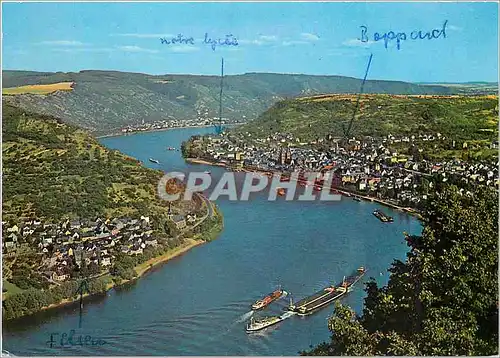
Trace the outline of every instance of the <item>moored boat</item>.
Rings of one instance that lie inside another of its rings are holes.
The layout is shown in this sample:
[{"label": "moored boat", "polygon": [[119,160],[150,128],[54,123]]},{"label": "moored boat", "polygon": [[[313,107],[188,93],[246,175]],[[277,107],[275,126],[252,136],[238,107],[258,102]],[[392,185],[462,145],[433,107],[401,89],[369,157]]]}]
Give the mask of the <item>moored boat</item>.
[{"label": "moored boat", "polygon": [[393,218],[385,214],[379,210],[378,209],[374,211],[373,214],[375,216],[380,220],[383,222],[393,222]]},{"label": "moored boat", "polygon": [[353,200],[360,202],[361,202],[361,198],[357,196],[355,196],[354,195]]},{"label": "moored boat", "polygon": [[151,158],[149,158],[149,161],[154,163],[159,164],[159,161],[155,159]]},{"label": "moored boat", "polygon": [[252,310],[257,310],[261,309],[265,307],[274,301],[280,298],[284,293],[284,292],[281,288],[274,291],[263,298],[259,300],[256,301],[252,306]]},{"label": "moored boat", "polygon": [[247,333],[252,332],[258,331],[278,323],[285,319],[281,316],[268,316],[270,317],[266,317],[259,319],[254,319],[253,316],[248,324],[247,323],[246,329]]}]

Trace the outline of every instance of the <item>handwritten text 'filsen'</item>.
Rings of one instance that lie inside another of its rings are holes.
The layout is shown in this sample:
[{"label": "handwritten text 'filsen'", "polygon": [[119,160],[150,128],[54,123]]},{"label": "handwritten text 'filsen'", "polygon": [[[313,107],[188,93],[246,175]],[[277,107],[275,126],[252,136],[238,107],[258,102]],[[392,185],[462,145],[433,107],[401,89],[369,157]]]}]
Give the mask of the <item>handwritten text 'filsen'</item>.
[{"label": "handwritten text 'filsen'", "polygon": [[[217,46],[238,46],[238,42],[235,36],[231,34],[225,35],[225,38],[210,38],[208,34],[209,33],[205,33],[202,43],[206,45],[210,45],[210,46],[214,52]],[[166,37],[160,38],[161,44],[170,45],[174,44],[195,45],[196,40],[192,37],[187,37],[182,34],[178,34],[176,37],[172,37],[168,38]]]},{"label": "handwritten text 'filsen'", "polygon": [[[95,339],[89,335],[85,336],[85,339],[81,334],[77,336],[75,330],[71,329],[69,333],[51,333],[50,340],[45,343],[51,347],[49,348],[67,348],[77,346],[101,346],[108,343],[106,341],[100,338]],[[60,335],[60,339],[56,338]]]}]

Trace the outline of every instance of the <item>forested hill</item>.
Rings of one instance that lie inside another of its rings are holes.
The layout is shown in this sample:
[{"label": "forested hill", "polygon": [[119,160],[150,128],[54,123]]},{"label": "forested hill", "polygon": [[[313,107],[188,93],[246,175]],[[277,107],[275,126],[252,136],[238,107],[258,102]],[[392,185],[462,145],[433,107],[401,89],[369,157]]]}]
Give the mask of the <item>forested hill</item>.
[{"label": "forested hill", "polygon": [[41,219],[47,222],[61,222],[63,218],[83,218],[133,216],[147,215],[155,218],[158,223],[167,215],[168,206],[156,196],[156,187],[162,172],[145,168],[136,160],[115,150],[107,150],[85,131],[64,123],[53,117],[31,113],[4,103],[3,107],[2,128],[3,179],[2,220],[17,223],[24,220]]},{"label": "forested hill", "polygon": [[[69,123],[85,128],[97,134],[108,134],[116,131],[125,126],[162,120],[179,119],[213,118],[219,115],[219,102],[220,78],[216,76],[178,75],[152,75],[111,71],[97,71],[89,70],[76,73],[57,73],[22,71],[3,71],[3,89],[29,85],[41,84],[74,83],[71,91],[57,91],[48,95],[30,94],[3,95],[8,102],[36,112],[57,116]],[[224,80],[223,115],[227,119],[240,120],[253,119],[276,102],[286,98],[327,93],[355,93],[359,91],[361,80],[354,78],[338,76],[324,76],[260,73],[226,76]],[[368,80],[365,85],[365,93],[414,94],[440,94],[463,93],[463,88],[459,86],[437,85],[424,85],[393,81]]]},{"label": "forested hill", "polygon": [[[482,139],[495,140],[498,135],[498,96],[419,96],[363,95],[360,100],[359,108],[352,127],[351,136],[364,136],[405,135],[439,133],[458,140],[467,140]],[[293,134],[303,140],[314,140],[329,135],[343,137],[343,126],[347,128],[354,112],[357,95],[325,95],[281,101],[262,114],[258,119],[236,129],[242,132],[247,131],[252,133],[257,137],[265,137],[276,132],[285,132]]]}]

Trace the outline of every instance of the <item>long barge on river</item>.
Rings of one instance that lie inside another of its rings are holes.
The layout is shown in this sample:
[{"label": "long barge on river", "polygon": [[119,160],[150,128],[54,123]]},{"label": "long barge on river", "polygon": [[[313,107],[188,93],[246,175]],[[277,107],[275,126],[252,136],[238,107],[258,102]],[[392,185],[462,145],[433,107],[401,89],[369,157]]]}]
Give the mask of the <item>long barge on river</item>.
[{"label": "long barge on river", "polygon": [[340,298],[351,291],[353,285],[355,285],[362,277],[367,270],[363,267],[359,267],[354,273],[347,277],[344,277],[343,281],[336,286],[332,285],[324,288],[314,294],[299,301],[294,304],[292,302],[288,308],[289,311],[296,312],[298,315],[303,316],[311,314],[317,310],[329,304],[335,300]]}]

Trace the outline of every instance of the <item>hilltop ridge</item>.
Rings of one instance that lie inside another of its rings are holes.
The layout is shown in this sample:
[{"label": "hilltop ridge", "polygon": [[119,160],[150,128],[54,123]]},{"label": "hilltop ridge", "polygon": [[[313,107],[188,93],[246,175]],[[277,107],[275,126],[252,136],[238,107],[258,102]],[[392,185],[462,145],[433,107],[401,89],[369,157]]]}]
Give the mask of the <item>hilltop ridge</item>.
[{"label": "hilltop ridge", "polygon": [[[8,88],[29,85],[74,82],[74,89],[70,92],[57,92],[47,95],[20,94],[3,96],[7,102],[30,110],[59,117],[67,122],[84,128],[97,135],[102,135],[116,133],[126,126],[163,121],[186,119],[195,119],[203,123],[211,120],[219,115],[219,102],[220,80],[219,76],[181,75],[155,75],[99,70],[85,70],[78,72],[56,72],[12,71],[3,71],[3,87]],[[223,117],[230,121],[245,121],[257,118],[261,113],[280,100],[302,96],[330,93],[358,93],[362,80],[350,77],[295,74],[261,73],[247,73],[243,74],[224,76]],[[399,81],[368,80],[365,85],[365,93],[414,94],[439,94],[443,95],[465,93],[461,86],[425,85],[415,84]]]},{"label": "hilltop ridge", "polygon": [[[498,134],[498,95],[474,96],[444,95],[399,95],[365,94],[360,97],[359,109],[353,123],[351,136],[364,136],[409,135],[423,133],[440,133],[456,140],[495,140]],[[336,94],[329,94],[279,101],[256,120],[234,129],[239,132],[250,132],[255,138],[264,138],[275,132],[292,134],[304,140],[313,140],[324,137],[330,134],[336,138],[344,135],[343,126],[347,126],[352,117],[358,95]]]}]

